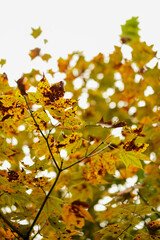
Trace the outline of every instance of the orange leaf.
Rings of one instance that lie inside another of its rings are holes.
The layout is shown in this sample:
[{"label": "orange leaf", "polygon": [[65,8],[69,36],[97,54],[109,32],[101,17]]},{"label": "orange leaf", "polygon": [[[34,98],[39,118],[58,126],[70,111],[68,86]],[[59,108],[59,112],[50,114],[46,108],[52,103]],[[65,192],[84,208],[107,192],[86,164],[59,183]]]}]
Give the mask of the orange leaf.
[{"label": "orange leaf", "polygon": [[31,57],[31,61],[32,60],[38,56],[40,56],[40,50],[42,49],[38,48],[34,48],[36,49],[32,49],[29,54],[29,56]]},{"label": "orange leaf", "polygon": [[85,209],[89,207],[89,205],[87,203],[78,201],[75,201],[70,204],[64,205],[63,208],[63,217],[62,215],[64,222],[68,225],[73,225],[79,228],[82,228],[84,225],[84,220],[88,220],[89,221],[94,222],[93,218],[92,217],[88,211]]}]

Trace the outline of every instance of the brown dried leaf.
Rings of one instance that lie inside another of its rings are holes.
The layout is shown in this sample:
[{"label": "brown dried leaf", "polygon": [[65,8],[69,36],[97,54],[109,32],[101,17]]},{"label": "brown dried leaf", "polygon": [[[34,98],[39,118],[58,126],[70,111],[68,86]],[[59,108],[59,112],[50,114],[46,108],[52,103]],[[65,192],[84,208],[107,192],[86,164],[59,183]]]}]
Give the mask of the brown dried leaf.
[{"label": "brown dried leaf", "polygon": [[18,87],[22,95],[27,95],[26,91],[27,89],[27,87],[24,83],[24,77],[22,76],[17,82]]},{"label": "brown dried leaf", "polygon": [[100,126],[104,128],[116,128],[126,126],[126,123],[124,122],[112,123],[112,121],[109,121],[105,122],[103,118],[103,116],[100,121],[95,124],[98,126]]}]

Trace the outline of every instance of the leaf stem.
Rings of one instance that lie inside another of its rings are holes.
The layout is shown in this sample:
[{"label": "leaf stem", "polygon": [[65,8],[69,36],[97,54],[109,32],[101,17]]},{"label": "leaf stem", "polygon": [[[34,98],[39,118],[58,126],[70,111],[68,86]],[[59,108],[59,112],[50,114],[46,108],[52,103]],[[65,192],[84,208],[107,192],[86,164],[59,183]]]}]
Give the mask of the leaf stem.
[{"label": "leaf stem", "polygon": [[129,229],[130,226],[131,228],[132,224],[130,224],[115,238],[115,240],[119,238],[125,231]]},{"label": "leaf stem", "polygon": [[56,167],[58,170],[59,172],[60,169],[53,155],[49,145],[48,138],[49,137],[46,137],[43,133],[34,117],[34,116],[30,107],[28,103],[27,99],[25,95],[23,95],[24,98],[26,102],[28,109],[35,124],[37,128],[38,129],[45,140],[49,151],[54,163],[56,166]]}]

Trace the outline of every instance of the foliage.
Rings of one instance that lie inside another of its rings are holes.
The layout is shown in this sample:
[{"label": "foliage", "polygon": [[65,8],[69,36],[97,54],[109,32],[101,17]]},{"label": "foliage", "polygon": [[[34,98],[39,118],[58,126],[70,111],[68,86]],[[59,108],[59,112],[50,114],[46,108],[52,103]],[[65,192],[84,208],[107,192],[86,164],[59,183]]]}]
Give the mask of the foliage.
[{"label": "foliage", "polygon": [[[101,52],[88,62],[80,51],[69,54],[67,59],[58,58],[58,71],[49,68],[43,76],[39,69],[34,69],[29,73],[24,73],[17,82],[17,87],[10,87],[6,73],[0,74],[0,187],[0,236],[2,240],[9,239],[58,239],[73,239],[82,240],[86,239],[105,240],[127,239],[132,240],[160,239],[160,215],[159,211],[160,205],[160,153],[159,149],[160,143],[160,100],[159,96],[160,86],[160,70],[157,63],[154,67],[149,67],[149,62],[153,59],[158,62],[153,46],[149,46],[140,40],[138,24],[138,19],[133,17],[122,26],[121,45],[115,47],[115,51],[106,58]],[[44,61],[48,61],[51,57],[48,53],[41,54],[41,49],[37,47],[28,53],[32,60],[38,56]],[[131,59],[125,59],[123,52],[124,47],[131,51]],[[32,29],[32,37],[37,38],[41,33],[41,29]],[[62,76],[63,80],[56,82],[54,77],[57,72]],[[3,58],[1,65],[5,63]]]}]

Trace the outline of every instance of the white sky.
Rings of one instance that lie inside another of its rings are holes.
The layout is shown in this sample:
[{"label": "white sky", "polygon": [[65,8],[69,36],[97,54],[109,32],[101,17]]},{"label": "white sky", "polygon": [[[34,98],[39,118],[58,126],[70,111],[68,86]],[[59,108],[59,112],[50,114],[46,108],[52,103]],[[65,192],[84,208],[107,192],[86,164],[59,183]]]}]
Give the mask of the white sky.
[{"label": "white sky", "polygon": [[[48,62],[50,67],[55,66],[55,63],[58,57],[63,56],[76,50],[83,51],[87,58],[92,57],[101,52],[107,55],[113,51],[114,45],[119,45],[119,34],[121,33],[121,29],[120,25],[124,24],[126,20],[131,18],[133,16],[138,16],[140,24],[141,32],[140,30],[141,39],[146,41],[149,44],[154,44],[156,50],[159,50],[160,44],[160,33],[159,29],[160,21],[160,0],[131,0],[47,0],[0,0],[0,59],[3,58],[7,60],[7,64],[1,69],[0,67],[0,73],[6,72],[11,82],[21,77],[22,73],[30,71],[34,67],[45,73],[45,71],[47,64],[41,61],[38,58],[32,61],[32,67],[30,64],[30,58],[28,55],[30,49],[37,47],[42,47],[42,53],[50,53],[54,58]],[[42,30],[42,34],[35,40],[31,35],[31,27],[37,28],[40,26]],[[48,44],[44,45],[43,39],[48,39]]]}]

